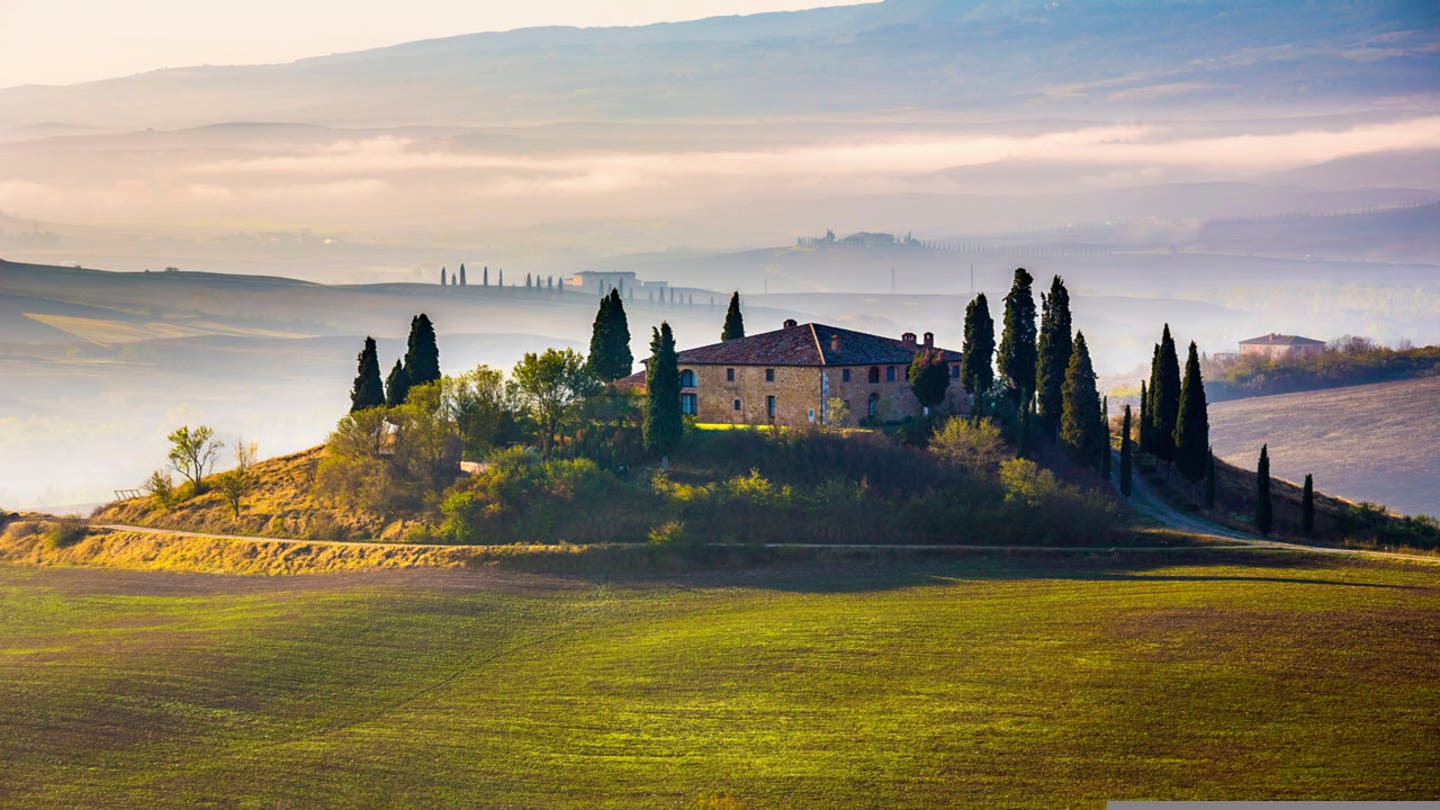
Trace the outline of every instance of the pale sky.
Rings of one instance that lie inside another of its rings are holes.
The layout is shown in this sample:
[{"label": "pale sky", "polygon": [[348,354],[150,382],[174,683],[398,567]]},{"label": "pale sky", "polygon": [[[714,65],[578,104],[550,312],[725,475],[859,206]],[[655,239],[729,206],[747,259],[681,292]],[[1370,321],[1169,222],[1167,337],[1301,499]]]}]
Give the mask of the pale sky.
[{"label": "pale sky", "polygon": [[541,25],[625,25],[844,4],[843,0],[499,0],[249,0],[243,3],[199,0],[0,0],[0,87],[34,83],[63,84],[131,74],[164,67],[282,62],[304,57],[376,47],[427,38]]}]

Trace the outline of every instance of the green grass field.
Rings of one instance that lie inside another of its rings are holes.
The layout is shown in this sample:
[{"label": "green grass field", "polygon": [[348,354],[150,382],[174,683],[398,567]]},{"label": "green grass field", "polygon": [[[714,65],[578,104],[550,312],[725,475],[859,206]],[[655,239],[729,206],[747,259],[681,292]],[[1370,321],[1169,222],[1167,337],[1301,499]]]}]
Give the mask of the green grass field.
[{"label": "green grass field", "polygon": [[1434,798],[1440,785],[1440,569],[1251,554],[1225,563],[1175,565],[1168,560],[974,559],[781,564],[762,569],[606,581],[490,571],[419,570],[272,578],[109,570],[0,568],[0,804],[17,807],[217,807],[422,806],[692,808],[723,795],[746,807],[1102,806],[1106,798]]}]

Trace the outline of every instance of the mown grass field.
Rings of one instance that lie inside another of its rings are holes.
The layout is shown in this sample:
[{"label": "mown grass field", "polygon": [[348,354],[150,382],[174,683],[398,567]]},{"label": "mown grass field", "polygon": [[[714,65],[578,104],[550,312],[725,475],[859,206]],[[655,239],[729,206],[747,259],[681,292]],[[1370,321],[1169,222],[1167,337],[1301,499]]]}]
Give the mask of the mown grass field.
[{"label": "mown grass field", "polygon": [[465,570],[406,570],[296,577],[241,577],[119,570],[0,568],[0,802],[13,807],[696,807],[709,797],[730,796],[746,807],[1102,806],[1105,798],[1433,798],[1440,781],[1440,570],[1293,556],[1249,555],[1204,565],[1131,558],[1023,560],[1002,557],[833,564],[791,562],[758,569],[614,579]]}]

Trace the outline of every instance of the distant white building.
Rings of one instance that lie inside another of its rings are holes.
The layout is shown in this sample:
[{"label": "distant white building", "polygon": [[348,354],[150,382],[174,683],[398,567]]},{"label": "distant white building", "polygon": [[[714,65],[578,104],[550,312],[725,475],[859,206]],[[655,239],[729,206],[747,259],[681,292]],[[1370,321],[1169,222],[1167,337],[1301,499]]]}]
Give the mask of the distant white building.
[{"label": "distant white building", "polygon": [[1325,342],[1300,336],[1273,333],[1242,341],[1239,345],[1239,355],[1244,356],[1261,355],[1273,359],[1315,356],[1321,354],[1326,346]]}]

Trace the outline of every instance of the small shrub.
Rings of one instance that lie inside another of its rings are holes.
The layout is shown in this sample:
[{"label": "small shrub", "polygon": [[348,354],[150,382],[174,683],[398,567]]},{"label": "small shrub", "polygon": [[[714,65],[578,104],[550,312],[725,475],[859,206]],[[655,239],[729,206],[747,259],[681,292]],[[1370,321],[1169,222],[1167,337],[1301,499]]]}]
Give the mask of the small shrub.
[{"label": "small shrub", "polygon": [[49,524],[44,533],[44,541],[46,546],[51,549],[65,548],[77,544],[87,536],[89,528],[87,522],[78,518],[70,517],[63,517]]},{"label": "small shrub", "polygon": [[690,545],[694,539],[686,532],[684,523],[680,521],[669,521],[652,528],[647,536],[651,544],[662,547],[672,547],[682,545]]},{"label": "small shrub", "polygon": [[158,507],[165,510],[170,509],[177,501],[177,492],[172,478],[167,471],[155,470],[141,487],[153,496]]}]

